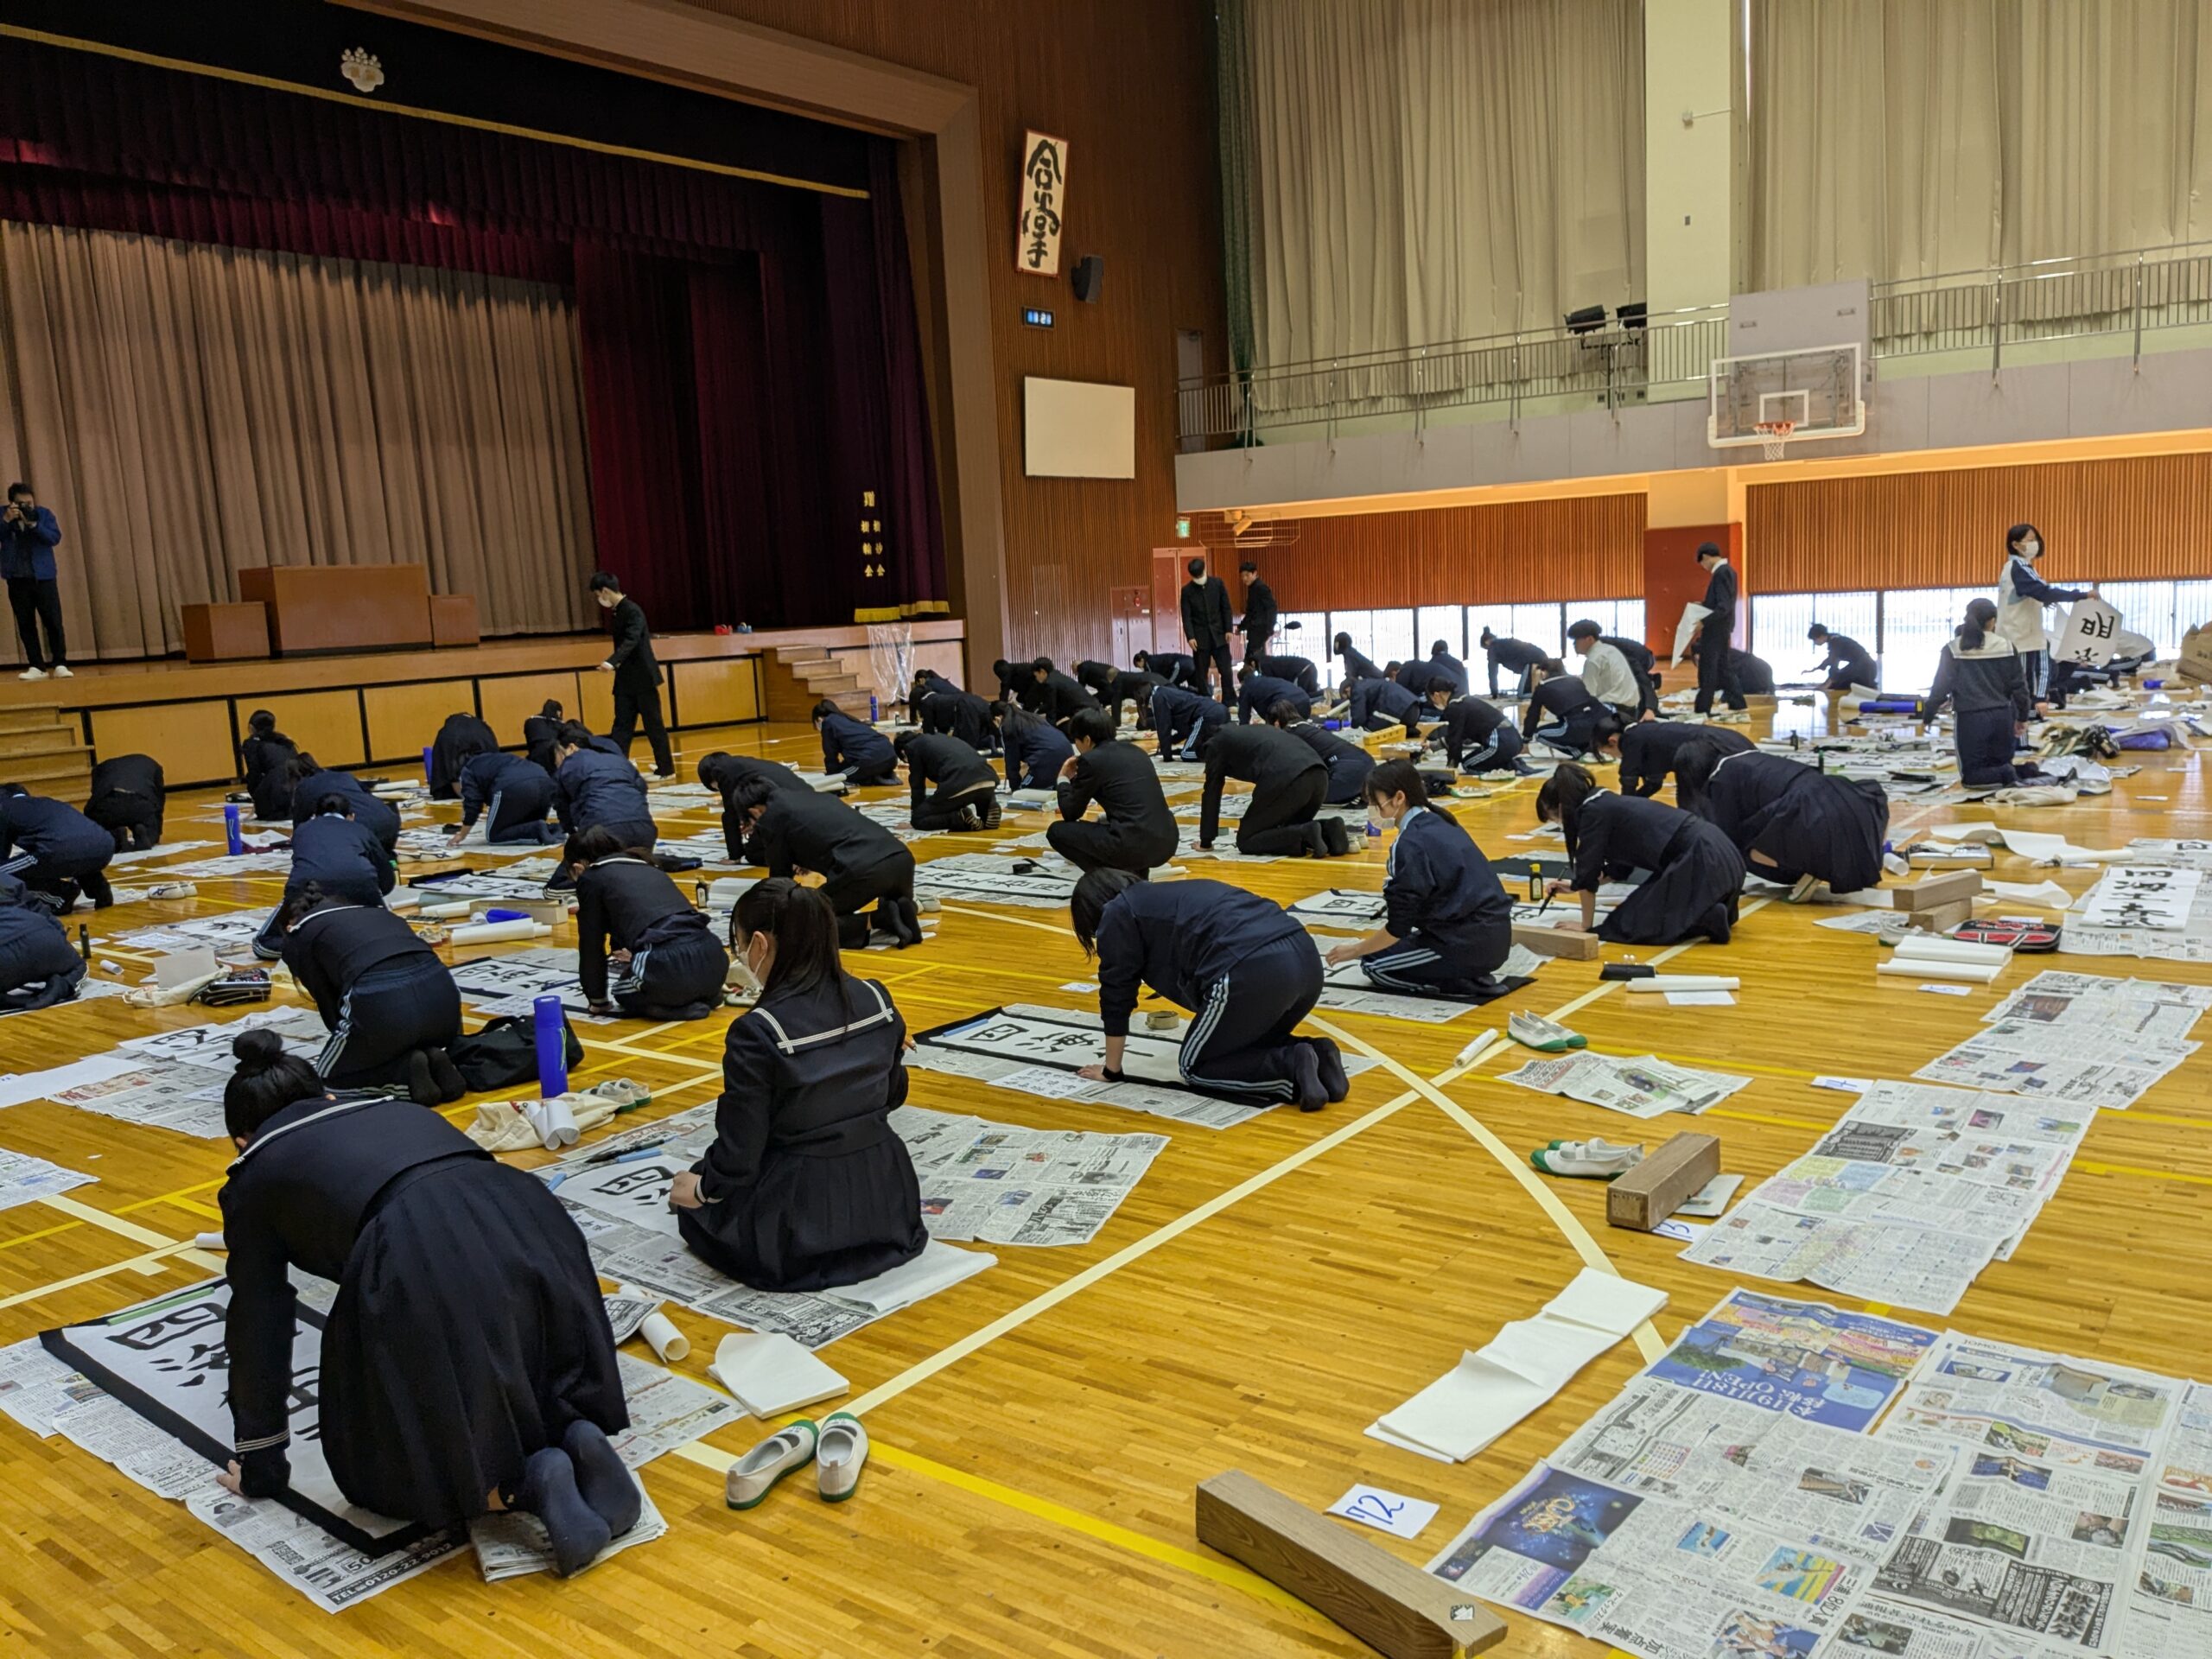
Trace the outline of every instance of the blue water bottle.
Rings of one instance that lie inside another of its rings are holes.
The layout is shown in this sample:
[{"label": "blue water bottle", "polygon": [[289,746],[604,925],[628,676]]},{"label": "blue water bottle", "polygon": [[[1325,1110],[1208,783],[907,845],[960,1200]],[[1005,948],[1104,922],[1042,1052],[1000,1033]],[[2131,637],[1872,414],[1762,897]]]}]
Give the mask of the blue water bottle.
[{"label": "blue water bottle", "polygon": [[422,751],[424,776],[426,785],[429,784],[433,776],[432,767],[434,749],[432,746],[425,746]]},{"label": "blue water bottle", "polygon": [[238,855],[245,851],[241,831],[239,807],[235,804],[226,804],[224,809],[228,853],[232,855]]},{"label": "blue water bottle", "polygon": [[548,993],[533,1000],[533,1027],[542,1098],[550,1099],[568,1092],[568,1078],[565,1055],[565,1029],[562,999],[559,995]]},{"label": "blue water bottle", "polygon": [[873,691],[870,695],[870,719],[872,724],[879,719],[879,710],[877,696]]}]

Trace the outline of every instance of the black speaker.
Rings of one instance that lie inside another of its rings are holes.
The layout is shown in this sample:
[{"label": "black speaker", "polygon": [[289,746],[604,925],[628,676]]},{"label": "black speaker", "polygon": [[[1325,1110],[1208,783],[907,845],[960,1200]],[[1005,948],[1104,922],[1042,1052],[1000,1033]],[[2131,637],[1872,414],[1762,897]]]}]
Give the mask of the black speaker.
[{"label": "black speaker", "polygon": [[1097,256],[1085,256],[1072,267],[1071,280],[1074,293],[1078,302],[1095,302],[1100,297],[1103,277],[1103,258]]}]

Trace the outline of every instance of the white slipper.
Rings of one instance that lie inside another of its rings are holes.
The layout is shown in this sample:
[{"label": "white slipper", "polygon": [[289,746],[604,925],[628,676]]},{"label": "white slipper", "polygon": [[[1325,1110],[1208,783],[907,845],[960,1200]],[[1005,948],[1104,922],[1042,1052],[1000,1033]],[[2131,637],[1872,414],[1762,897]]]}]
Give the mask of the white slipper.
[{"label": "white slipper", "polygon": [[584,1092],[590,1095],[613,1102],[617,1111],[631,1109],[651,1102],[652,1096],[649,1090],[630,1079],[622,1078],[605,1081]]},{"label": "white slipper", "polygon": [[1593,1154],[1586,1148],[1577,1149],[1563,1147],[1535,1149],[1529,1154],[1531,1165],[1545,1173],[1559,1176],[1611,1180],[1633,1168],[1643,1157],[1643,1147],[1609,1148],[1602,1154]]},{"label": "white slipper", "polygon": [[729,1468],[726,1477],[726,1502],[732,1510],[746,1510],[760,1505],[779,1480],[792,1471],[813,1460],[821,1435],[812,1420],[800,1419],[755,1446]]},{"label": "white slipper", "polygon": [[825,1502],[840,1503],[850,1498],[857,1489],[869,1451],[868,1439],[860,1419],[842,1410],[830,1414],[822,1424],[817,1456],[819,1494]]}]

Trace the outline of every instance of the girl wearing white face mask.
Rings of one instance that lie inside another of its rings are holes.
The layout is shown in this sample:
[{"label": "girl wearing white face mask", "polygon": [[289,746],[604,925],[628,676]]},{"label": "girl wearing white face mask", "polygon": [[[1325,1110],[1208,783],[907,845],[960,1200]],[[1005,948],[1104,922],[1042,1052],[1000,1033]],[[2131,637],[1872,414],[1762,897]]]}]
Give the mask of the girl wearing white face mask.
[{"label": "girl wearing white face mask", "polygon": [[815,1290],[855,1283],[913,1259],[926,1244],[917,1179],[907,1150],[887,1118],[906,1097],[904,1021],[880,984],[849,976],[840,965],[836,916],[819,893],[785,878],[769,878],[745,892],[732,914],[731,948],[763,987],[758,1003],[728,1027],[715,1141],[692,1169],[677,1177],[669,1197],[685,1243],[709,1263],[744,1283],[763,1290]]},{"label": "girl wearing white face mask", "polygon": [[2043,539],[2034,524],[2023,523],[2012,525],[2007,533],[2007,556],[1998,582],[1997,613],[1993,632],[2011,643],[2018,653],[2031,701],[2041,702],[2047,693],[2050,676],[2049,642],[2044,628],[2044,607],[2055,603],[2075,603],[2091,595],[2095,589],[2058,588],[2039,579],[2036,566],[2044,551]]}]

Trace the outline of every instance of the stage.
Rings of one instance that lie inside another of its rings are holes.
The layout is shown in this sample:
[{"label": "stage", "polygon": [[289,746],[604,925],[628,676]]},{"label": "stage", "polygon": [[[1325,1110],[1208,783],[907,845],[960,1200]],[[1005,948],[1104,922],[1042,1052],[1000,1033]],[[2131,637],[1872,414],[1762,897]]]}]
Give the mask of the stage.
[{"label": "stage", "polygon": [[[91,765],[106,756],[144,752],[162,762],[169,786],[222,782],[237,777],[236,745],[253,709],[269,709],[280,729],[327,765],[341,767],[416,760],[447,715],[472,710],[487,721],[506,746],[520,747],[521,721],[550,697],[602,733],[612,724],[612,676],[595,671],[609,645],[603,632],[490,642],[474,646],[194,664],[180,658],[79,666],[73,677],[29,683],[0,677],[0,781],[20,779],[37,791],[81,801]],[[684,633],[656,636],[653,645],[664,672],[664,705],[671,728],[803,718],[817,695],[850,702],[862,713],[870,693],[889,700],[891,672],[878,675],[867,626],[850,626],[736,634]],[[963,622],[930,618],[899,626],[913,642],[909,667],[931,667],[965,684]],[[52,738],[16,729],[32,723],[52,726]]]}]

